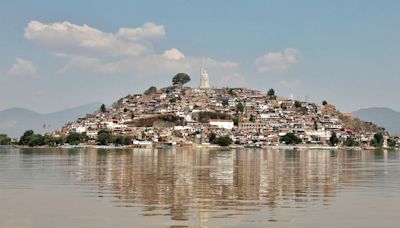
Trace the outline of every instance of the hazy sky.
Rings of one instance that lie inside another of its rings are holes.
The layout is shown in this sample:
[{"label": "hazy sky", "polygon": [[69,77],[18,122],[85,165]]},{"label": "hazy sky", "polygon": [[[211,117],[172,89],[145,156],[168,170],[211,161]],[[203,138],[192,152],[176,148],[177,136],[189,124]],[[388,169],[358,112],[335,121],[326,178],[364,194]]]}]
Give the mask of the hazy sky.
[{"label": "hazy sky", "polygon": [[0,110],[12,107],[23,107],[42,112],[50,112],[92,102],[104,102],[108,104],[125,95],[141,92],[152,85],[159,87],[168,86],[173,75],[178,72],[187,72],[192,76],[191,86],[199,86],[199,69],[202,64],[208,69],[211,84],[215,86],[243,86],[265,91],[273,87],[278,94],[303,99],[307,96],[310,101],[320,102],[325,99],[329,102],[336,104],[341,111],[353,111],[361,107],[384,106],[400,110],[400,32],[400,1],[320,1],[168,1],[72,1],[13,1],[0,1]]}]

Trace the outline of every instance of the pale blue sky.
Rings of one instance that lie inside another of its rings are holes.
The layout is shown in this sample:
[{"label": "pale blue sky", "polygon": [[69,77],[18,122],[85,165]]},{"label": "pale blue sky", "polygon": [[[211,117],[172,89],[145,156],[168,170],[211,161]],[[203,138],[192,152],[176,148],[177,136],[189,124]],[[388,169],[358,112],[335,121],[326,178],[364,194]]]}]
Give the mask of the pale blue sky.
[{"label": "pale blue sky", "polygon": [[[311,101],[320,102],[324,99],[335,104],[343,111],[352,111],[363,107],[384,106],[399,110],[400,58],[400,1],[181,1],[12,1],[0,2],[0,110],[12,107],[25,107],[41,112],[51,112],[91,102],[104,102],[109,104],[124,95],[140,92],[152,85],[160,87],[168,85],[174,73],[181,71],[188,72],[192,77],[191,86],[197,86],[199,66],[203,63],[208,69],[211,83],[217,86],[244,86],[264,91],[272,87],[281,95],[303,99],[307,95]],[[118,33],[121,28],[130,28],[128,33]],[[143,51],[129,50],[133,46],[139,46]],[[143,24],[152,22],[148,28]]]}]

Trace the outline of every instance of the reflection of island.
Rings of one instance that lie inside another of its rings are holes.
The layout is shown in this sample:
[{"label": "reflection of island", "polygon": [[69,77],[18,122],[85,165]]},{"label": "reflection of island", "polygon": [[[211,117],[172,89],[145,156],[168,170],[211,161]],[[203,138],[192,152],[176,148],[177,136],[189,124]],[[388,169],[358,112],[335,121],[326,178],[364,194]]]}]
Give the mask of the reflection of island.
[{"label": "reflection of island", "polygon": [[[233,151],[193,150],[103,150],[89,149],[81,153],[70,155],[79,157],[74,164],[67,164],[73,167],[71,174],[79,183],[96,184],[97,196],[102,197],[110,196],[119,198],[115,201],[118,206],[142,206],[145,215],[163,215],[167,214],[174,220],[187,220],[191,214],[198,214],[200,220],[206,220],[211,216],[227,216],[235,210],[237,214],[247,210],[257,210],[267,207],[301,207],[308,202],[329,204],[329,198],[335,196],[341,186],[372,177],[374,173],[360,166],[369,166],[367,161],[376,159],[377,152],[313,151],[244,150],[240,149]],[[384,151],[381,156],[385,158]]]}]

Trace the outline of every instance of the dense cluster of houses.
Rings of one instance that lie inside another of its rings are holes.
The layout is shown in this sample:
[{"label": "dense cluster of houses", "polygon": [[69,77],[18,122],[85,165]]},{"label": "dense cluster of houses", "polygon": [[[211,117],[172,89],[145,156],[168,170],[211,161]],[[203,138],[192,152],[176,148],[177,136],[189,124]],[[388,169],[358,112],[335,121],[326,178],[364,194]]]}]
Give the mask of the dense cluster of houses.
[{"label": "dense cluster of houses", "polygon": [[[84,133],[91,139],[95,140],[100,130],[108,130],[117,135],[131,136],[133,145],[175,144],[186,145],[192,144],[205,145],[209,143],[209,138],[211,133],[217,136],[227,136],[231,138],[234,144],[248,146],[260,147],[282,144],[281,137],[291,132],[302,140],[302,144],[310,144],[327,145],[333,133],[337,135],[338,140],[342,142],[349,138],[359,143],[368,145],[375,132],[356,132],[351,129],[346,129],[334,106],[329,104],[322,106],[307,102],[273,96],[267,96],[259,91],[243,88],[202,89],[179,86],[175,86],[156,90],[143,94],[129,95],[121,99],[111,108],[91,114],[67,124],[61,129],[53,133],[55,137],[67,135],[71,132]],[[137,126],[132,122],[164,115],[173,115],[183,121],[164,124],[156,120],[152,126]]]}]

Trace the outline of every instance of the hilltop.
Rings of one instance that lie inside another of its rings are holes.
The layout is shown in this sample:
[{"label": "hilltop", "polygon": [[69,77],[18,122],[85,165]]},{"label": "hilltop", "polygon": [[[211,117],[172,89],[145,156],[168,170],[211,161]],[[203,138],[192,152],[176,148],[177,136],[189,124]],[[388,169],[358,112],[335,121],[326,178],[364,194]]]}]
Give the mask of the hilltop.
[{"label": "hilltop", "polygon": [[[185,87],[181,85],[176,85],[164,88],[151,87],[142,94],[130,94],[120,99],[111,107],[87,115],[67,124],[52,135],[56,137],[64,137],[72,133],[85,134],[89,143],[99,144],[98,137],[104,137],[105,131],[109,135],[128,137],[134,145],[145,146],[153,144],[162,145],[180,145],[217,143],[221,145],[228,145],[232,143],[239,145],[261,147],[270,145],[291,144],[343,145],[350,146],[362,145],[366,146],[375,145],[382,145],[389,136],[383,129],[372,123],[352,118],[351,114],[338,113],[334,105],[326,103],[323,105],[276,96],[272,88],[266,95],[259,91],[246,88],[226,88],[216,89],[208,88],[204,89]],[[105,143],[112,143],[111,139]]]}]

